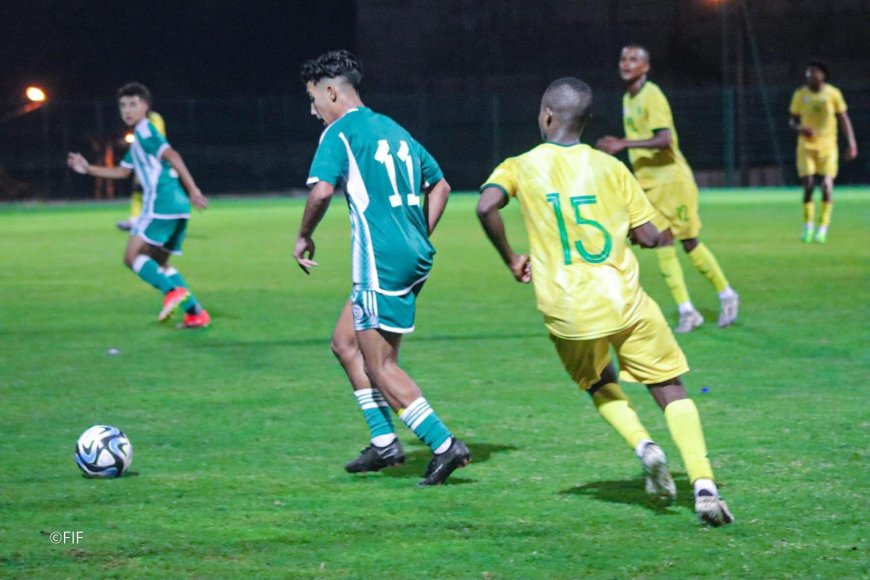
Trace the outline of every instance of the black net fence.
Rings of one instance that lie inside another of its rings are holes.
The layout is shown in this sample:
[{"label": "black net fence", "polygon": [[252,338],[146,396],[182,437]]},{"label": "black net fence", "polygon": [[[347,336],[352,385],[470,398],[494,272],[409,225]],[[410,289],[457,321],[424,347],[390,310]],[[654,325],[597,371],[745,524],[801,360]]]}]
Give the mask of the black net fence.
[{"label": "black net fence", "polygon": [[[169,142],[180,151],[202,190],[208,194],[259,194],[304,189],[308,168],[323,125],[309,114],[308,100],[303,94],[283,97],[224,99],[161,99],[154,107],[165,118]],[[748,186],[792,184],[798,182],[794,166],[796,136],[788,127],[788,105],[794,87],[749,88],[741,90],[668,90],[682,149],[702,186]],[[0,103],[0,163],[0,200],[113,198],[128,195],[131,183],[109,184],[76,174],[66,168],[66,152],[79,151],[95,164],[117,164],[126,152],[125,132],[113,100],[73,101],[56,100],[34,111],[18,114],[16,103]],[[396,119],[436,156],[455,190],[478,188],[498,161],[525,151],[540,141],[536,121],[540,95],[505,92],[478,94],[373,94],[363,93],[367,105]],[[842,86],[861,152],[857,160],[841,164],[838,184],[870,183],[870,85]],[[588,143],[605,134],[621,135],[621,93],[601,92],[595,94],[594,117],[583,138]]]}]

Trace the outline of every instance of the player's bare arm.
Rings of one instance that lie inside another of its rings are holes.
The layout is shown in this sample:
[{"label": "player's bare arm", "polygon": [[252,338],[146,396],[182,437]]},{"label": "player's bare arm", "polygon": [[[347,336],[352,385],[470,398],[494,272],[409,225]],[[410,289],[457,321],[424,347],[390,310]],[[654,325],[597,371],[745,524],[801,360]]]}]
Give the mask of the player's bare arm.
[{"label": "player's bare arm", "polygon": [[848,115],[845,111],[836,115],[841,129],[845,135],[847,140],[847,147],[844,156],[846,160],[851,160],[856,158],[858,154],[857,142],[855,136],[852,124]]},{"label": "player's bare arm", "polygon": [[167,161],[176,172],[184,187],[192,204],[199,209],[205,209],[208,204],[208,199],[202,193],[196,184],[181,156],[177,151],[170,147],[163,152],[161,158]]},{"label": "player's bare arm", "polygon": [[616,154],[626,149],[635,148],[666,149],[671,146],[672,138],[670,129],[662,129],[654,132],[653,138],[642,140],[630,140],[608,135],[599,139],[596,144],[596,148],[610,154]]},{"label": "player's bare arm", "polygon": [[423,209],[424,215],[426,216],[428,233],[431,237],[446,207],[451,188],[448,182],[443,178],[428,189],[425,197]]},{"label": "player's bare arm", "polygon": [[633,244],[636,244],[643,248],[653,248],[658,246],[661,236],[661,232],[650,222],[646,222],[640,226],[633,228],[629,231],[629,238]]},{"label": "player's bare arm", "polygon": [[528,255],[518,254],[511,247],[507,239],[504,223],[499,210],[507,205],[508,200],[503,191],[495,187],[488,187],[482,191],[477,208],[477,214],[487,236],[511,271],[517,281],[524,283],[531,283],[531,267]]},{"label": "player's bare arm", "polygon": [[84,175],[88,175],[101,178],[114,179],[124,179],[129,177],[133,173],[131,169],[119,166],[115,167],[98,166],[92,165],[81,154],[70,152],[67,158],[67,164],[74,172]]},{"label": "player's bare arm", "polygon": [[310,274],[310,268],[315,267],[319,264],[314,259],[315,245],[312,237],[314,231],[328,209],[335,187],[330,183],[323,181],[318,181],[309,193],[294,250],[294,257],[299,265],[306,274]]},{"label": "player's bare arm", "polygon": [[792,115],[789,120],[789,124],[792,129],[801,135],[812,138],[815,135],[815,131],[811,128],[802,126],[800,120],[800,116],[796,115]]}]

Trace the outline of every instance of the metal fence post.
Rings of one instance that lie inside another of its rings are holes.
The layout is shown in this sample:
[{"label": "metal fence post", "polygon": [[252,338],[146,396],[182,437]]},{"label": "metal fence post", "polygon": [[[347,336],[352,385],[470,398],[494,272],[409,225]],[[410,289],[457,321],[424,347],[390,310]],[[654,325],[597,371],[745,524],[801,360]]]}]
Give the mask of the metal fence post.
[{"label": "metal fence post", "polygon": [[733,87],[727,87],[723,89],[723,166],[725,170],[725,185],[732,188],[735,184],[736,163],[735,146],[735,96]]}]

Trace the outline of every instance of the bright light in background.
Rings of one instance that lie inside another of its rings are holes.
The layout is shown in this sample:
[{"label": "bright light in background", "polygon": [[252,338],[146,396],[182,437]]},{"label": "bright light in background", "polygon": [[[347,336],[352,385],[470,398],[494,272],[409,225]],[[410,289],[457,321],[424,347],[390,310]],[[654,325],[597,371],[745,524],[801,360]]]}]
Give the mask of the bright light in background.
[{"label": "bright light in background", "polygon": [[135,141],[134,136],[132,132],[127,132],[124,137],[124,141],[128,144],[131,144]]},{"label": "bright light in background", "polygon": [[44,90],[36,86],[28,86],[25,91],[25,95],[31,102],[38,103],[44,102],[47,98]]}]

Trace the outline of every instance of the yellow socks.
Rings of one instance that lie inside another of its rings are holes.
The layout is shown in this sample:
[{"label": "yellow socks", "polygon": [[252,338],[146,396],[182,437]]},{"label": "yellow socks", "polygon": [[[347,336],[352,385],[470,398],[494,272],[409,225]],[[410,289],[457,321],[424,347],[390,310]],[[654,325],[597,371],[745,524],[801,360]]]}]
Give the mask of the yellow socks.
[{"label": "yellow socks", "polygon": [[829,225],[831,220],[832,208],[832,202],[821,202],[821,217],[820,221],[819,226],[826,229]]},{"label": "yellow socks", "polygon": [[130,212],[131,220],[135,220],[139,217],[142,212],[143,206],[143,193],[138,191],[134,191],[131,196],[131,201]]},{"label": "yellow socks", "polygon": [[674,246],[664,246],[656,249],[660,270],[665,281],[670,290],[675,302],[679,305],[690,302],[688,293],[682,269]]},{"label": "yellow socks", "polygon": [[808,229],[812,229],[814,225],[814,221],[815,207],[814,202],[810,201],[803,204],[803,214],[805,227]]},{"label": "yellow socks", "polygon": [[626,441],[635,450],[642,441],[651,439],[650,435],[641,423],[638,416],[627,397],[617,383],[608,383],[595,392],[593,396],[593,401],[599,413]]},{"label": "yellow socks", "polygon": [[693,263],[700,273],[706,277],[713,285],[717,292],[721,292],[728,288],[729,284],[715,257],[709,249],[702,243],[698,243],[698,245],[688,254]]},{"label": "yellow socks", "polygon": [[664,410],[665,417],[670,433],[680,452],[690,480],[693,484],[697,479],[705,479],[714,480],[712,468],[707,457],[707,451],[699,414],[695,405],[691,399],[683,399],[670,403]]}]

